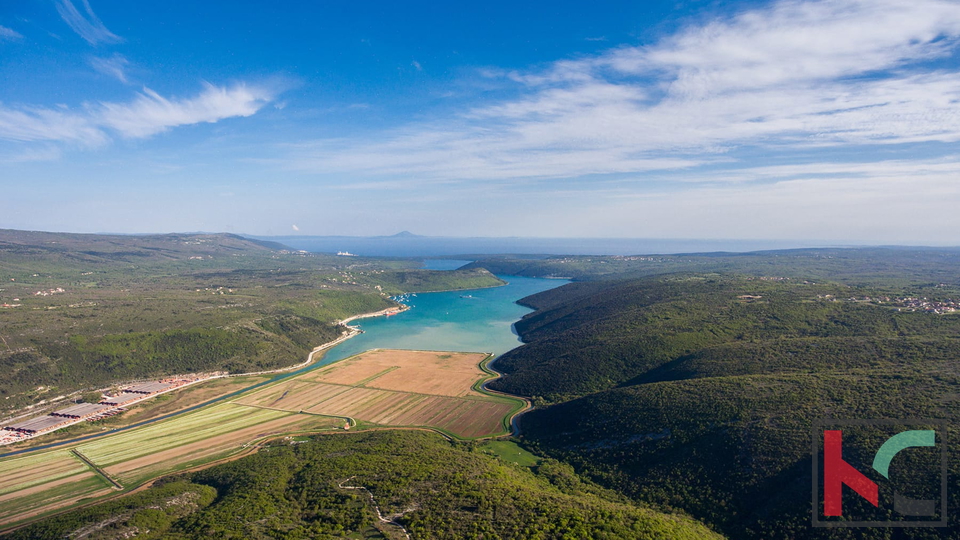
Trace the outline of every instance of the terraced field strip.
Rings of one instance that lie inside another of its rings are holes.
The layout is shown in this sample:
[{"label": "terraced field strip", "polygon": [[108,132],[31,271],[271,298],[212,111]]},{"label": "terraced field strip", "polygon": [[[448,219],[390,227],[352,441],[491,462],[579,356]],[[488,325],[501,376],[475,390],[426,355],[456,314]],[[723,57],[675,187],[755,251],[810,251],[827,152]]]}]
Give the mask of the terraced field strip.
[{"label": "terraced field strip", "polygon": [[153,477],[195,465],[238,450],[246,443],[265,436],[288,432],[328,428],[341,424],[340,420],[275,410],[239,406],[231,403],[223,403],[165,421],[97,440],[77,447],[81,452],[105,471],[125,484],[134,485]]},{"label": "terraced field strip", "polygon": [[237,400],[238,404],[261,406],[292,411],[308,409],[311,405],[347,391],[352,387],[339,385],[331,385],[308,382],[293,381],[289,383],[280,384],[275,387],[269,387],[264,390]]},{"label": "terraced field strip", "polygon": [[489,355],[474,353],[452,353],[424,351],[373,350],[329,366],[299,375],[292,380],[261,389],[237,400],[237,404],[352,418],[356,420],[387,426],[410,426],[433,427],[463,438],[475,438],[504,432],[505,417],[522,406],[521,400],[487,394],[478,388],[478,383],[491,375],[479,366]]},{"label": "terraced field strip", "polygon": [[69,449],[52,451],[10,458],[0,461],[0,524],[9,524],[70,505],[84,499],[101,497],[114,493],[111,484],[70,453]]},{"label": "terraced field strip", "polygon": [[475,404],[453,420],[438,426],[450,432],[461,434],[465,437],[472,438],[502,431],[502,420],[516,408],[515,404],[507,402],[488,402],[480,404]]}]

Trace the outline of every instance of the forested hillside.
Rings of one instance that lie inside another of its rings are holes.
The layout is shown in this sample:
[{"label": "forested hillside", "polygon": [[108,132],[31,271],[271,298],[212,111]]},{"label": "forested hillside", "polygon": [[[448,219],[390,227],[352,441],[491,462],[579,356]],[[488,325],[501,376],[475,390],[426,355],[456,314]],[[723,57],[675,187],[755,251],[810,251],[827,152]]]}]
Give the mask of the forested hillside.
[{"label": "forested hillside", "polygon": [[[568,466],[549,460],[529,469],[480,452],[477,443],[450,443],[434,433],[394,431],[283,440],[264,448],[257,454],[203,471],[165,480],[164,484],[118,500],[51,518],[8,535],[10,539],[108,538],[261,539],[405,538],[404,528],[413,538],[443,540],[491,538],[526,540],[596,539],[601,540],[707,540],[721,537],[691,519],[638,506],[578,478]],[[376,508],[395,523],[380,523]]]},{"label": "forested hillside", "polygon": [[309,350],[342,334],[335,321],[354,315],[396,306],[389,294],[496,286],[504,283],[485,270],[437,272],[418,269],[421,261],[325,256],[290,250],[281,245],[221,234],[135,236],[81,235],[0,230],[0,413],[76,391],[102,387],[118,381],[185,373],[221,370],[239,372],[273,369],[301,363]]},{"label": "forested hillside", "polygon": [[[957,297],[954,287],[862,287],[791,279],[708,275],[657,276],[634,280],[574,284],[526,298],[523,302],[541,308],[516,325],[526,344],[500,358],[494,366],[508,375],[490,384],[491,388],[533,397],[542,406],[520,418],[523,439],[540,452],[573,464],[577,470],[638,500],[668,508],[681,508],[735,538],[888,538],[889,529],[846,530],[810,528],[810,433],[814,421],[823,418],[944,418],[953,423],[960,419],[960,313],[928,307],[946,305]],[[956,452],[951,452],[950,490],[960,487]],[[903,538],[927,538],[931,529],[914,529]],[[912,308],[906,298],[927,298],[927,308]]]},{"label": "forested hillside", "polygon": [[731,253],[651,254],[627,256],[563,256],[535,257],[505,256],[481,258],[465,268],[485,268],[497,274],[537,277],[560,277],[581,281],[633,278],[674,273],[715,273],[789,277],[797,279],[832,280],[854,285],[934,285],[945,282],[960,286],[960,248],[883,247],[817,248]]}]

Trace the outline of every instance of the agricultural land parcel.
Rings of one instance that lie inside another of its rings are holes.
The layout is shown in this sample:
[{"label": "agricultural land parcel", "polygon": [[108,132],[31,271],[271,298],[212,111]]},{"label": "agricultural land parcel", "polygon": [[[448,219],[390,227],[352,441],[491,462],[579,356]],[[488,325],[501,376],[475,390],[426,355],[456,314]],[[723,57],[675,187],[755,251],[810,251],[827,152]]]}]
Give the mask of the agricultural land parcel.
[{"label": "agricultural land parcel", "polygon": [[0,459],[0,525],[10,525],[22,520],[116,493],[104,477],[78,458],[74,452],[78,452],[123,486],[132,488],[159,476],[226,457],[241,450],[248,442],[278,434],[329,429],[341,422],[321,416],[238,406],[230,403],[221,403],[153,424],[52,450]]},{"label": "agricultural land parcel", "polygon": [[[239,452],[252,441],[286,433],[311,432],[341,427],[346,416],[368,425],[430,427],[461,438],[474,438],[504,433],[509,415],[525,405],[521,400],[485,394],[478,385],[492,375],[480,367],[488,354],[385,350],[373,350],[317,370],[313,370],[241,396],[234,402],[219,403],[145,426],[54,449],[0,459],[0,524],[9,525],[116,493],[104,475],[130,489],[160,476],[208,463]],[[97,471],[81,460],[77,453],[101,470]]]},{"label": "agricultural land parcel", "polygon": [[377,349],[361,354],[321,369],[310,371],[236,400],[238,404],[287,411],[300,411],[333,416],[349,417],[359,422],[387,426],[409,426],[434,428],[459,438],[468,439],[497,435],[506,432],[509,415],[525,406],[521,400],[488,394],[479,390],[480,383],[492,375],[479,367],[488,354]]}]

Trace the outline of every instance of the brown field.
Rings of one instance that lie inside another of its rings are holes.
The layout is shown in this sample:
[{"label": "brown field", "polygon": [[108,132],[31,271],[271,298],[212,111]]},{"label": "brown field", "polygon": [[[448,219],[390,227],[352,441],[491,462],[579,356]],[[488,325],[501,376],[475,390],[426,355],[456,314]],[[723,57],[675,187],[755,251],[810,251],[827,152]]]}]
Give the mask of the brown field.
[{"label": "brown field", "polygon": [[460,397],[469,395],[486,396],[470,388],[475,383],[490,376],[478,366],[488,355],[481,353],[468,353],[377,349],[369,351],[326,367],[308,373],[310,380],[329,383],[355,386],[362,384],[366,387],[409,392]]},{"label": "brown field", "polygon": [[421,351],[374,350],[298,376],[240,398],[234,403],[297,412],[302,411],[324,415],[350,417],[358,421],[387,426],[417,426],[438,428],[461,438],[475,438],[503,433],[502,420],[520,404],[517,400],[485,394],[472,389],[474,384],[489,376],[478,366],[488,355],[475,353],[456,353]]}]

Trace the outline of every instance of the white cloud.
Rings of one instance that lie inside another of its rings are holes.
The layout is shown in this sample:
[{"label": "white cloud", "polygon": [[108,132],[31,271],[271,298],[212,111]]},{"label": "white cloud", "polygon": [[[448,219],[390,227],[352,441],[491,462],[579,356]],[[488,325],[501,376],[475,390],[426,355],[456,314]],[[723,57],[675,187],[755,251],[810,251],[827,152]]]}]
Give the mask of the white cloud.
[{"label": "white cloud", "polygon": [[109,103],[102,103],[96,115],[99,124],[114,130],[127,137],[138,138],[150,136],[177,126],[201,123],[213,123],[226,118],[251,116],[272,99],[272,94],[264,89],[239,84],[229,88],[206,84],[204,89],[197,97],[186,99],[167,99],[146,88],[137,97],[133,102],[121,104]]},{"label": "white cloud", "polygon": [[82,38],[92,45],[97,45],[101,43],[119,43],[125,40],[109,31],[93,11],[88,0],[80,0],[86,14],[82,13],[74,6],[71,0],[60,0],[57,4],[57,10],[63,20]]},{"label": "white cloud", "polygon": [[109,141],[111,131],[128,138],[143,138],[180,126],[201,123],[213,123],[226,118],[251,116],[272,99],[272,91],[240,84],[229,87],[221,87],[205,84],[202,92],[191,98],[166,98],[146,88],[132,102],[87,104],[76,110],[65,108],[11,108],[0,105],[0,139],[25,142],[38,141],[57,141],[89,147],[102,145]]},{"label": "white cloud", "polygon": [[960,73],[952,63],[935,63],[955,52],[960,41],[960,5],[946,0],[827,0],[816,2],[783,1],[726,18],[689,27],[649,45],[615,48],[597,56],[557,61],[542,71],[522,73],[483,69],[482,76],[512,79],[526,89],[522,97],[476,108],[454,117],[354,140],[319,141],[291,151],[291,166],[308,171],[444,179],[563,177],[687,167],[713,159],[730,159],[729,151],[743,146],[762,147],[771,152],[806,148],[960,141]]},{"label": "white cloud", "polygon": [[37,108],[28,108],[14,109],[0,106],[0,139],[23,142],[42,141],[54,141],[74,143],[83,146],[95,146],[105,143],[109,138],[85,113],[59,109]]},{"label": "white cloud", "polygon": [[0,25],[0,40],[4,39],[9,40],[16,40],[24,38],[21,34],[12,29]]},{"label": "white cloud", "polygon": [[130,62],[122,55],[116,54],[109,58],[93,57],[90,60],[91,66],[97,71],[103,74],[114,78],[125,84],[129,82],[126,75],[126,69]]},{"label": "white cloud", "polygon": [[417,61],[415,60],[411,62],[411,64],[417,71],[421,71],[423,70],[422,65]]}]

